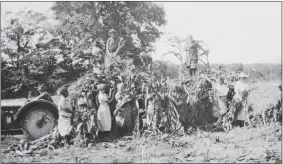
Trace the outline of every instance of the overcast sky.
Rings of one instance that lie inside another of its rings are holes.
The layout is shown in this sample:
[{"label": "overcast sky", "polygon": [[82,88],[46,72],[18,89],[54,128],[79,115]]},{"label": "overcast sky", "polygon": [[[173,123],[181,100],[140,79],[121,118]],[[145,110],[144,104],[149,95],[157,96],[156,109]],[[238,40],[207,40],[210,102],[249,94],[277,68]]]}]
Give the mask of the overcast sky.
[{"label": "overcast sky", "polygon": [[[249,63],[281,63],[281,2],[158,2],[163,5],[166,13],[167,25],[161,28],[162,31],[166,33],[175,33],[185,38],[189,34],[193,35],[194,39],[202,40],[208,44],[210,49],[209,59],[210,63],[232,63],[236,62]],[[3,19],[3,12],[9,10],[15,12],[26,7],[38,12],[49,12],[53,2],[1,2],[1,19]],[[160,54],[167,50],[164,46],[165,34],[156,44],[156,52],[153,56],[154,59],[161,59]],[[178,64],[178,60],[172,56],[168,56],[163,59],[168,60]]]}]

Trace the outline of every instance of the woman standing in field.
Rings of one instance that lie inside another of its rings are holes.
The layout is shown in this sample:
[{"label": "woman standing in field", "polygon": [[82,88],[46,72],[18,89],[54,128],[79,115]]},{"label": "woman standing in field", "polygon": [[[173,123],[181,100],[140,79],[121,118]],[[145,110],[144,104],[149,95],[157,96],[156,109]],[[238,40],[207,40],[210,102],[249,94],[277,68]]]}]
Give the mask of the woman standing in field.
[{"label": "woman standing in field", "polygon": [[235,112],[235,120],[237,120],[244,121],[246,118],[248,110],[248,105],[247,100],[248,92],[252,90],[250,86],[246,83],[246,78],[249,76],[245,75],[243,72],[239,74],[239,81],[236,82],[234,86],[235,95],[234,95],[233,99],[234,99],[236,111]]},{"label": "woman standing in field", "polygon": [[126,90],[125,92],[125,87],[126,87],[124,83],[120,83],[117,87],[117,92],[115,96],[117,102],[116,109],[114,112],[116,123],[118,127],[117,129],[120,134],[124,135],[131,132],[132,126],[132,107],[130,103],[131,103],[132,97]]},{"label": "woman standing in field", "polygon": [[68,88],[67,86],[63,86],[59,91],[60,95],[60,100],[58,105],[59,113],[58,125],[58,129],[60,136],[64,138],[67,144],[70,144],[71,134],[73,127],[72,129],[72,124],[73,108],[72,103],[68,97],[69,95]]},{"label": "woman standing in field", "polygon": [[228,110],[227,107],[227,95],[229,91],[229,90],[228,86],[224,83],[224,78],[225,77],[221,76],[218,81],[219,82],[214,85],[214,92],[216,95],[216,104],[218,112],[215,113],[218,113],[219,111],[220,117],[218,119],[217,123],[220,123],[221,120],[224,115],[227,111]]},{"label": "woman standing in field", "polygon": [[110,108],[109,103],[114,99],[109,99],[108,95],[105,93],[106,85],[104,84],[99,84],[97,88],[98,88],[99,92],[98,96],[99,106],[97,113],[98,123],[99,130],[98,132],[98,136],[101,137],[107,137],[110,135],[111,129],[111,123],[112,125],[111,118]]}]

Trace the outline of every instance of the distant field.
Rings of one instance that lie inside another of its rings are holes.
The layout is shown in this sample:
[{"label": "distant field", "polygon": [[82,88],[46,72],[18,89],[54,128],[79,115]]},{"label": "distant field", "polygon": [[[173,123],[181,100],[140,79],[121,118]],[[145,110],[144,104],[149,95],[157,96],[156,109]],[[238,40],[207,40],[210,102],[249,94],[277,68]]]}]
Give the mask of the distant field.
[{"label": "distant field", "polygon": [[251,103],[256,112],[260,112],[265,109],[269,107],[270,104],[275,104],[278,100],[280,97],[280,92],[278,88],[278,85],[282,83],[279,81],[274,81],[272,82],[261,82],[253,84],[253,86],[257,86],[258,88],[258,89],[251,92],[248,98],[248,102]]}]

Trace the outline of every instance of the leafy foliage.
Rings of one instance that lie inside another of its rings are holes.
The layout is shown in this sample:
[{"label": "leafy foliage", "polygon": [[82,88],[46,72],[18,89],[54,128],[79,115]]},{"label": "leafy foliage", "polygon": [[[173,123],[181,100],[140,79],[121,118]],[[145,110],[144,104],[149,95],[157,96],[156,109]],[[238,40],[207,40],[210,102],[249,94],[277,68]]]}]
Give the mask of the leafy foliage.
[{"label": "leafy foliage", "polygon": [[[57,87],[76,77],[75,72],[80,70],[81,68],[75,70],[72,65],[72,59],[66,54],[63,46],[60,46],[60,41],[53,36],[48,24],[49,24],[47,16],[29,11],[22,11],[15,13],[6,13],[4,25],[2,31],[2,35],[1,72],[2,86],[1,84],[2,98],[26,97],[31,90],[36,95],[36,86],[44,84],[47,90],[52,93],[56,90]],[[67,70],[63,73],[56,72],[59,68]],[[59,60],[60,56],[63,56],[63,61]]]},{"label": "leafy foliage", "polygon": [[36,86],[44,84],[49,92],[54,93],[57,88],[64,84],[72,82],[92,68],[94,66],[103,64],[103,57],[105,50],[105,43],[108,36],[109,29],[116,29],[120,37],[123,37],[127,44],[121,49],[121,55],[120,65],[122,70],[129,70],[128,68],[134,66],[138,66],[142,67],[148,64],[152,63],[152,59],[148,54],[154,50],[151,44],[161,35],[157,27],[165,24],[165,13],[163,8],[154,3],[148,2],[55,2],[53,8],[58,24],[55,24],[56,21],[42,14],[26,10],[15,13],[11,12],[6,13],[4,20],[4,26],[2,27],[1,38],[2,49],[1,56],[2,98],[6,98],[27,97],[29,90],[36,94]]},{"label": "leafy foliage", "polygon": [[148,2],[56,2],[55,6],[53,7],[56,17],[60,22],[58,29],[58,34],[62,35],[62,39],[72,43],[72,50],[75,58],[85,58],[87,61],[93,54],[91,52],[93,47],[98,47],[103,52],[105,52],[105,43],[108,37],[108,31],[111,29],[115,29],[120,37],[123,37],[126,41],[126,45],[122,48],[120,52],[122,59],[133,59],[133,61],[137,66],[142,64],[139,56],[140,52],[149,52],[153,51],[153,47],[151,45],[161,34],[157,28],[157,27],[165,24],[165,13],[163,8],[154,3]]}]

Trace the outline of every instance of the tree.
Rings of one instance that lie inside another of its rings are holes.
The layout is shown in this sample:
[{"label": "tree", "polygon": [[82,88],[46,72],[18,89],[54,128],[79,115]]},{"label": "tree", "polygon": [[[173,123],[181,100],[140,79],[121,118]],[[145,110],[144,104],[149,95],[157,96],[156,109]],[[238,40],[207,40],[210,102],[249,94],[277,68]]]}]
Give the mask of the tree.
[{"label": "tree", "polygon": [[[125,37],[126,41],[126,45],[121,50],[121,58],[128,59],[141,60],[137,56],[142,52],[150,52],[154,50],[151,44],[159,37],[161,33],[157,28],[165,24],[165,13],[163,8],[154,3],[148,2],[126,2],[122,1],[120,2],[116,1],[114,2],[56,2],[52,9],[55,11],[56,18],[60,23],[58,27],[58,33],[64,41],[72,43],[72,49],[74,58],[79,59],[77,58],[88,60],[94,54],[90,52],[93,47],[98,47],[105,53],[105,43],[108,37],[108,31],[111,29],[115,29],[121,37]],[[133,63],[139,63],[138,61]]]},{"label": "tree", "polygon": [[234,63],[230,65],[230,69],[233,71],[238,72],[242,72],[244,69],[244,67],[242,63]]},{"label": "tree", "polygon": [[2,49],[1,56],[1,64],[6,64],[2,71],[1,77],[5,78],[4,85],[1,86],[3,96],[8,95],[10,96],[17,93],[18,96],[24,96],[23,90],[27,88],[29,84],[30,85],[35,85],[36,82],[32,79],[29,78],[29,68],[34,63],[30,54],[34,54],[33,49],[35,48],[35,44],[39,41],[45,40],[48,35],[48,30],[45,29],[49,26],[44,24],[47,19],[47,17],[42,14],[32,12],[27,10],[15,13],[7,12],[3,21],[3,25],[1,33],[2,37],[1,38]]},{"label": "tree", "polygon": [[[27,10],[23,10],[16,13],[8,12],[5,15],[1,33],[2,36],[1,41],[2,46],[1,59],[1,72],[2,84],[1,86],[2,98],[18,98],[27,96],[29,90],[33,90],[38,85],[44,85],[47,87],[47,91],[53,93],[59,86],[76,78],[82,68],[74,69],[68,46],[53,35],[52,24],[50,24],[50,18],[46,17],[45,15]],[[66,69],[66,71],[58,73],[58,68]]]}]

